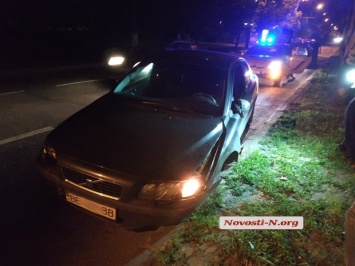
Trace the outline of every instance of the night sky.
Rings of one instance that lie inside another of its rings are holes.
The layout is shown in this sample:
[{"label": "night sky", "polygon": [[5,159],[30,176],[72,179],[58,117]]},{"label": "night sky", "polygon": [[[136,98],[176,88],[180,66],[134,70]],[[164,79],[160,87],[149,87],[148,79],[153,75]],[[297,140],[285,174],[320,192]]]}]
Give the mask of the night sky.
[{"label": "night sky", "polygon": [[[158,37],[165,39],[173,38],[179,31],[190,30],[197,25],[202,26],[209,23],[216,23],[220,20],[231,21],[232,26],[238,20],[243,20],[244,13],[234,15],[228,6],[234,3],[230,0],[196,0],[192,1],[182,0],[107,0],[48,0],[44,1],[38,0],[0,0],[0,32],[30,32],[34,34],[40,32],[45,34],[57,31],[83,31],[95,33],[103,40],[113,38],[114,42],[120,37],[125,38],[133,32],[139,32],[141,36]],[[334,1],[323,1],[326,5],[324,11],[335,19],[342,19],[338,12],[333,12],[342,9],[346,10],[345,5],[352,0],[344,0]],[[310,0],[306,2],[300,2],[300,10],[304,12],[306,16],[315,16],[316,12],[313,6],[320,1]],[[211,7],[214,14],[211,14]]]},{"label": "night sky", "polygon": [[[133,31],[139,30],[142,33],[149,31],[153,33],[158,32],[161,25],[160,21],[164,18],[164,25],[169,26],[178,12],[184,8],[184,1],[178,1],[172,0],[168,1],[158,0],[153,1],[133,0],[120,0],[116,1],[94,0],[87,1],[79,0],[48,0],[44,1],[28,0],[1,0],[0,5],[0,30],[13,31],[18,31],[29,30],[34,32],[39,31],[69,30],[74,30],[114,32],[120,34],[128,34]],[[178,6],[175,4],[179,2]]]},{"label": "night sky", "polygon": [[[118,0],[114,1],[104,0],[48,0],[44,1],[34,0],[0,0],[0,37],[2,41],[2,48],[0,52],[2,59],[0,66],[5,67],[14,62],[13,58],[21,54],[22,58],[21,62],[30,61],[38,63],[61,58],[63,64],[83,59],[96,61],[101,59],[104,53],[111,48],[127,49],[131,44],[131,36],[132,32],[139,33],[139,43],[144,46],[147,41],[154,43],[174,39],[179,29],[184,23],[177,19],[177,13],[183,13],[187,10],[191,11],[193,4],[183,0],[171,0],[167,1],[161,0],[148,1],[144,0]],[[195,3],[204,2],[199,0]],[[185,8],[188,3],[189,8]]]},{"label": "night sky", "polygon": [[[43,1],[17,0],[0,0],[0,37],[2,41],[0,55],[2,59],[0,66],[3,68],[12,63],[21,54],[21,62],[29,61],[45,65],[47,61],[60,59],[63,64],[70,63],[80,60],[96,61],[101,59],[104,52],[112,47],[125,47],[129,45],[131,32],[139,27],[138,23],[132,18],[132,12],[139,16],[145,28],[151,26],[156,28],[156,20],[152,19],[150,23],[146,23],[147,15],[141,16],[142,6],[138,5],[136,9],[132,9],[132,1],[106,1],[92,0],[88,1],[78,0],[62,0],[58,1],[50,0]],[[153,36],[156,32],[149,30]]]},{"label": "night sky", "polygon": [[[237,21],[242,24],[246,13],[236,13],[228,6],[235,2],[228,0],[143,0],[48,0],[44,1],[38,0],[0,0],[0,32],[1,44],[0,55],[2,59],[0,67],[5,67],[14,62],[13,58],[21,54],[23,63],[26,60],[38,63],[53,60],[61,59],[63,64],[85,59],[91,61],[100,60],[105,51],[115,47],[126,49],[131,45],[131,36],[133,32],[138,33],[140,45],[168,42],[176,37],[178,33],[191,33],[192,39],[202,30],[211,29],[219,32],[219,21],[228,22],[230,29],[234,29]],[[332,10],[341,10],[342,5],[352,0],[344,0],[336,1],[326,0],[336,6]],[[309,0],[310,4],[314,4],[316,0]],[[335,17],[340,18],[339,13],[335,12]]]}]

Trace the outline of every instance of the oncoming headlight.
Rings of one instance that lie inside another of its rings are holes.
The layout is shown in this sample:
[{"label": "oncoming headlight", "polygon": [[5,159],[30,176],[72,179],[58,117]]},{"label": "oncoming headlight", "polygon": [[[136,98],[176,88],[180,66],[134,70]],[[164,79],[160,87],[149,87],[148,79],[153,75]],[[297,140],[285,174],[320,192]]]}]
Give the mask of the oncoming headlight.
[{"label": "oncoming headlight", "polygon": [[346,82],[349,82],[351,84],[351,88],[355,88],[355,69],[350,69],[352,70],[347,71],[345,78],[346,78]]},{"label": "oncoming headlight", "polygon": [[145,199],[156,200],[173,200],[186,198],[191,197],[196,195],[200,192],[203,187],[203,182],[197,177],[193,177],[183,181],[178,182],[160,183],[155,184],[153,183],[147,184],[140,189],[139,198]]},{"label": "oncoming headlight", "polygon": [[108,64],[108,65],[113,66],[115,66],[123,64],[123,63],[125,59],[123,56],[113,56],[109,59]]},{"label": "oncoming headlight", "polygon": [[270,78],[273,79],[277,79],[281,77],[282,69],[282,62],[280,61],[273,61],[269,64],[268,68],[270,71]]}]

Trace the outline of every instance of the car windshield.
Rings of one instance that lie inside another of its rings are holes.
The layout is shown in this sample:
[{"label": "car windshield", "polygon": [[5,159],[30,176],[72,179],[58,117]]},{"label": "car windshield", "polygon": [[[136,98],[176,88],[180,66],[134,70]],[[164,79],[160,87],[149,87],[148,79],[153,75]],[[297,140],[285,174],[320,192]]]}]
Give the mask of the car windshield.
[{"label": "car windshield", "polygon": [[245,53],[248,55],[253,55],[269,57],[274,56],[282,56],[285,51],[286,50],[282,47],[268,46],[265,46],[257,45],[252,47]]},{"label": "car windshield", "polygon": [[155,106],[159,106],[173,109],[174,111],[181,112],[191,111],[191,112],[214,116],[221,112],[224,106],[227,74],[227,70],[208,66],[199,66],[190,64],[171,62],[165,62],[153,63],[150,62],[146,63],[141,63],[123,78],[114,90],[115,94],[126,96],[131,98],[135,98],[144,104],[149,104]]}]

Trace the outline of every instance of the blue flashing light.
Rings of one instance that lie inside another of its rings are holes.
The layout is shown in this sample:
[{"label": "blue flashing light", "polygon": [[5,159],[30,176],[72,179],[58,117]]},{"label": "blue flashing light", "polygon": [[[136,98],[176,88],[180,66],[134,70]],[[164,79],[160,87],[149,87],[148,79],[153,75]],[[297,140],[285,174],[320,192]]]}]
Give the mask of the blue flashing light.
[{"label": "blue flashing light", "polygon": [[262,45],[271,45],[275,44],[276,38],[274,35],[270,34],[266,35],[268,36],[262,36],[262,37],[259,43]]},{"label": "blue flashing light", "polygon": [[262,32],[261,39],[260,37],[260,42],[263,43],[266,41],[269,31],[269,30],[264,29]]},{"label": "blue flashing light", "polygon": [[273,43],[274,42],[274,38],[272,37],[268,37],[267,40],[268,43]]}]

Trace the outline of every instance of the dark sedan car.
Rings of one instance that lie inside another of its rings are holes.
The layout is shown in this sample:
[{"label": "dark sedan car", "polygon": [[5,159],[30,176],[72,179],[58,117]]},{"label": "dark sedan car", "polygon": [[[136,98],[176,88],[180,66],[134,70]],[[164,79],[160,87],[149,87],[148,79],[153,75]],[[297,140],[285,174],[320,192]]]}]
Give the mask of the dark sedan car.
[{"label": "dark sedan car", "polygon": [[97,215],[131,228],[176,224],[191,213],[213,190],[220,183],[220,172],[228,164],[237,160],[241,149],[241,140],[251,122],[258,91],[258,80],[244,59],[234,55],[207,51],[178,50],[165,52],[162,56],[137,64],[111,91],[65,121],[49,134],[38,159],[38,168],[41,174],[54,183],[65,196],[67,201]]}]

